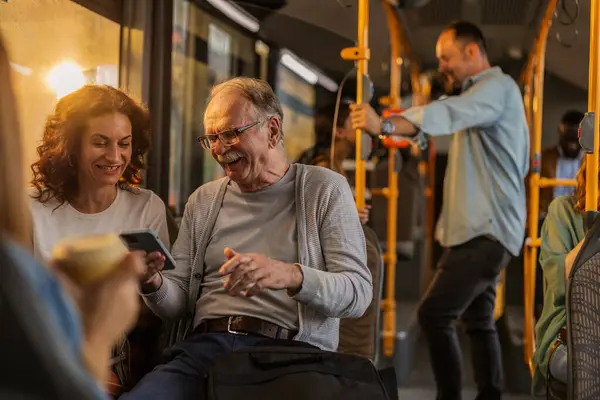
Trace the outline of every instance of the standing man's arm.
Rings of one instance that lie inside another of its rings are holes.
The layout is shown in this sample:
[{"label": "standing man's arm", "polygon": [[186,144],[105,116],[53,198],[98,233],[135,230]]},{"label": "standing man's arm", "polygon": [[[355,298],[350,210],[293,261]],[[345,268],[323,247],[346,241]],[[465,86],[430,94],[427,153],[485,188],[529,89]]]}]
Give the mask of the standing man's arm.
[{"label": "standing man's arm", "polygon": [[480,81],[458,96],[453,96],[444,100],[436,101],[424,106],[412,107],[400,115],[389,119],[393,125],[389,131],[385,131],[385,123],[368,104],[351,105],[351,116],[354,129],[362,129],[373,135],[377,135],[382,132],[393,135],[402,136],[414,136],[420,131],[434,136],[451,134],[464,129],[472,127],[492,125],[501,115],[505,105],[506,93],[509,82],[505,76],[494,76]]}]

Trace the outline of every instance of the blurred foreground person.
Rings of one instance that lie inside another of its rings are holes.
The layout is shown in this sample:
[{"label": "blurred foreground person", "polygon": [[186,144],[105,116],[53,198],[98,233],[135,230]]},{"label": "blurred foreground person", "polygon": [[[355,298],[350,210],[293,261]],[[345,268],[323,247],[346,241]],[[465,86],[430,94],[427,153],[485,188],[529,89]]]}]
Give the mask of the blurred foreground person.
[{"label": "blurred foreground person", "polygon": [[[16,271],[29,286],[48,318],[49,329],[63,337],[70,352],[64,356],[75,360],[88,375],[90,397],[96,399],[105,398],[100,383],[105,381],[113,342],[134,324],[139,308],[137,290],[139,278],[144,269],[141,258],[134,254],[127,255],[117,270],[101,280],[86,286],[77,285],[58,270],[52,270],[36,261],[31,254],[32,247],[31,220],[27,205],[25,179],[23,167],[21,140],[16,108],[17,103],[12,89],[11,74],[8,56],[0,37],[0,245],[11,263],[18,266]],[[2,284],[0,277],[0,290],[7,295],[12,288]],[[8,259],[0,262],[0,271],[7,267]],[[11,341],[1,340],[1,346],[11,347]],[[41,324],[39,335],[45,334]],[[47,398],[56,398],[49,392]]]}]

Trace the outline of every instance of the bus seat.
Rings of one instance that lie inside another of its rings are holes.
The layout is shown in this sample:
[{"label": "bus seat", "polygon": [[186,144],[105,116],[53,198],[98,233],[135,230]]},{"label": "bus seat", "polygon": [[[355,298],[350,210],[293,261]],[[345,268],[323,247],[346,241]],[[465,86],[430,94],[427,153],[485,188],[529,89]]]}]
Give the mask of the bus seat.
[{"label": "bus seat", "polygon": [[170,240],[169,247],[172,248],[178,236],[179,225],[174,217],[174,213],[169,206],[165,205],[166,209],[166,218],[167,224]]},{"label": "bus seat", "polygon": [[600,218],[596,218],[591,227],[586,234],[585,240],[571,270],[567,285],[566,303],[567,323],[568,372],[568,398],[576,400],[600,398],[600,264]]},{"label": "bus seat", "polygon": [[339,342],[338,351],[344,353],[356,355],[368,358],[375,363],[377,362],[376,358],[379,353],[380,309],[383,291],[383,282],[384,264],[382,254],[383,254],[379,240],[375,232],[367,226],[363,226],[367,248],[367,265],[371,272],[373,281],[373,298],[372,302],[363,316],[359,318],[345,318],[340,320]]},{"label": "bus seat", "polygon": [[43,399],[47,400],[78,399],[99,399],[92,387],[96,385],[84,371],[74,358],[69,356],[73,352],[49,319],[47,311],[24,276],[20,272],[20,265],[10,256],[4,243],[0,242],[0,319],[0,343],[2,358],[0,365],[0,399]]}]

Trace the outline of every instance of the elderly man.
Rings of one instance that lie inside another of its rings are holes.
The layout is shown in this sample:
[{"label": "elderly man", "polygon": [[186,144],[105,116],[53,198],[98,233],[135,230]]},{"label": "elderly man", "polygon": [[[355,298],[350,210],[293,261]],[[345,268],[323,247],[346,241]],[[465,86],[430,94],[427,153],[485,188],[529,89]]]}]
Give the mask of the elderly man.
[{"label": "elderly man", "polygon": [[227,177],[203,185],[189,198],[173,253],[177,266],[174,271],[150,272],[142,287],[144,301],[159,317],[172,320],[187,318],[179,332],[181,341],[175,345],[169,360],[145,377],[125,398],[130,399],[199,399],[203,390],[203,375],[219,355],[252,345],[265,338],[300,340],[327,350],[336,350],[338,345],[339,318],[361,316],[369,305],[372,295],[372,279],[366,264],[365,239],[350,189],[344,177],[327,169],[288,163],[283,150],[282,128],[283,114],[279,101],[267,83],[252,78],[235,78],[218,85],[211,92],[204,119],[206,135],[198,140],[223,167]]},{"label": "elderly man", "polygon": [[495,287],[499,273],[507,266],[511,255],[517,256],[522,248],[526,216],[524,179],[529,167],[529,137],[520,90],[515,82],[498,67],[490,67],[484,36],[477,27],[467,22],[455,22],[439,35],[436,49],[440,70],[453,81],[462,85],[461,94],[423,106],[410,108],[399,116],[382,120],[368,105],[354,106],[351,115],[354,128],[363,129],[374,135],[422,136],[421,132],[433,135],[453,135],[446,170],[442,211],[437,227],[436,238],[447,250],[440,262],[437,273],[419,309],[419,320],[429,346],[431,361],[437,385],[439,400],[461,399],[461,354],[454,323],[462,315],[470,337],[475,376],[479,392],[477,399],[501,399],[502,367],[500,347],[494,321]]}]

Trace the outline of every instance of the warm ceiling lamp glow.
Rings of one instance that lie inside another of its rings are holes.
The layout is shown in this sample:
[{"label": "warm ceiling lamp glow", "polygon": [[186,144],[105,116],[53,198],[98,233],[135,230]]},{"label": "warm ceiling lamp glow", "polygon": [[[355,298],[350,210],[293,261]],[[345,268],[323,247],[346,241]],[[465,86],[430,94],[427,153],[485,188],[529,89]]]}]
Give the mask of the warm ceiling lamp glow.
[{"label": "warm ceiling lamp glow", "polygon": [[86,81],[81,68],[76,64],[72,62],[64,62],[54,67],[48,75],[48,82],[50,86],[55,92],[58,99],[59,99],[85,85]]},{"label": "warm ceiling lamp glow", "polygon": [[228,17],[235,22],[254,33],[258,32],[260,28],[259,22],[251,15],[241,7],[233,2],[226,0],[208,0],[208,2],[214,7],[219,10]]}]

